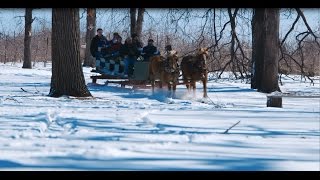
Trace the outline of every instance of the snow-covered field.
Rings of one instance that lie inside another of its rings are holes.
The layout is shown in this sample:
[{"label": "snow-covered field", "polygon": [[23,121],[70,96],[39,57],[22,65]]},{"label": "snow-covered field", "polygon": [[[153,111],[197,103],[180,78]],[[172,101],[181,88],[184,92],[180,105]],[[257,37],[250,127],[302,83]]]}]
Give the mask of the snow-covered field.
[{"label": "snow-covered field", "polygon": [[[89,89],[96,99],[82,100],[65,97],[59,98],[53,98],[46,96],[49,92],[51,75],[51,67],[44,68],[41,63],[34,69],[22,69],[22,64],[0,64],[0,170],[313,170],[320,171],[320,99],[283,98],[283,108],[266,108],[266,95],[250,89],[250,85],[233,80],[223,79],[216,82],[214,77],[208,84],[208,94],[210,98],[207,103],[201,103],[202,84],[198,83],[197,92],[198,99],[191,99],[184,86],[178,86],[177,93],[177,99],[170,100],[165,97],[165,93],[160,91],[153,96],[149,90],[133,90],[129,88],[123,89],[116,85],[103,86],[104,80],[98,80],[99,85],[92,85],[89,77],[91,68],[84,68],[84,73]],[[298,76],[295,81],[288,78],[281,87],[282,91],[296,91],[316,94],[320,94],[319,77],[314,86],[309,83],[301,83]],[[222,133],[239,121],[239,123],[225,134]]]}]

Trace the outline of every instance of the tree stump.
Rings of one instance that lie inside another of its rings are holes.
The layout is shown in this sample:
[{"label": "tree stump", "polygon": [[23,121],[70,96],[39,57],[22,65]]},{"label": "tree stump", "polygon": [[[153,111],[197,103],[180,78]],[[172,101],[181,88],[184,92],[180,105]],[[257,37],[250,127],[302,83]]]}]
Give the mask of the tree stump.
[{"label": "tree stump", "polygon": [[97,81],[97,78],[92,76],[91,79],[92,77],[92,83],[94,83],[94,85]]},{"label": "tree stump", "polygon": [[267,107],[277,107],[282,108],[282,97],[280,97],[268,96],[267,99]]}]

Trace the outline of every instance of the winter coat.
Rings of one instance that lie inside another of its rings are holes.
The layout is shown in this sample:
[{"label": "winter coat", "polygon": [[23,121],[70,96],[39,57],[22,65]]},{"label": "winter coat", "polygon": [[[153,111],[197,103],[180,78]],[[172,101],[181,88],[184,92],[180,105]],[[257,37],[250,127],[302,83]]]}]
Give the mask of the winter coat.
[{"label": "winter coat", "polygon": [[152,45],[148,45],[144,47],[142,53],[144,54],[144,58],[147,59],[148,59],[152,56],[159,54],[159,53],[156,47]]},{"label": "winter coat", "polygon": [[108,43],[107,44],[107,39],[103,35],[99,37],[97,34],[91,41],[90,48],[90,52],[93,57],[95,57],[96,53],[97,51],[98,53],[98,47],[106,47]]},{"label": "winter coat", "polygon": [[140,51],[138,50],[137,46],[136,46],[133,44],[124,44],[122,48],[121,47],[120,52],[121,56],[127,56],[131,58],[135,58],[135,59],[140,55]]}]

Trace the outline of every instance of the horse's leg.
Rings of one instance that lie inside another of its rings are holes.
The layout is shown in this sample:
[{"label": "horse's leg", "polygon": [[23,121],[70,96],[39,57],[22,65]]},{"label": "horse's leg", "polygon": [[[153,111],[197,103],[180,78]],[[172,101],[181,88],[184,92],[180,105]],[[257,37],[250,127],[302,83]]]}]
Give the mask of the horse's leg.
[{"label": "horse's leg", "polygon": [[154,77],[151,73],[150,76],[149,75],[152,87],[152,95],[154,95],[155,82]]},{"label": "horse's leg", "polygon": [[152,80],[152,95],[154,95],[155,82],[155,80]]},{"label": "horse's leg", "polygon": [[172,93],[173,98],[176,98],[176,83],[174,82],[172,86],[173,86],[173,95]]},{"label": "horse's leg", "polygon": [[171,86],[172,86],[170,82],[166,83],[168,84],[168,92],[167,97],[173,98],[170,96],[172,95],[171,90]]},{"label": "horse's leg", "polygon": [[183,76],[183,82],[186,86],[187,90],[189,90],[188,80],[184,77],[186,76]]},{"label": "horse's leg", "polygon": [[192,87],[192,80],[189,80],[188,85],[189,83],[189,93],[191,93]]},{"label": "horse's leg", "polygon": [[192,85],[190,80],[186,80],[186,86],[189,94],[191,91]]},{"label": "horse's leg", "polygon": [[191,81],[192,86],[191,84],[193,91],[193,98],[196,98],[196,81]]},{"label": "horse's leg", "polygon": [[183,76],[183,83],[185,84],[189,94],[189,85],[188,80],[185,74],[181,75]]},{"label": "horse's leg", "polygon": [[206,98],[208,97],[207,93],[207,89],[208,75],[207,71],[206,70],[204,77],[203,82],[202,80],[203,84],[203,89],[204,93],[203,97]]},{"label": "horse's leg", "polygon": [[204,90],[203,94],[204,92],[203,97],[206,98],[208,97],[207,92],[207,80],[205,79],[202,80],[203,84],[203,92]]}]

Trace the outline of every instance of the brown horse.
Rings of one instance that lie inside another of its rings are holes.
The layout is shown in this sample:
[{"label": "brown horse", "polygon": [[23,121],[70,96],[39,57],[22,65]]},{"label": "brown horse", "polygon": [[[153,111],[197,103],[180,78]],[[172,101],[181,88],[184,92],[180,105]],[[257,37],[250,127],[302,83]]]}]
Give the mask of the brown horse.
[{"label": "brown horse", "polygon": [[208,49],[210,48],[200,48],[196,55],[189,55],[183,58],[181,62],[181,68],[182,72],[183,80],[186,85],[188,92],[190,92],[192,87],[194,96],[195,98],[196,82],[201,80],[203,84],[203,92],[204,90],[203,97],[207,99],[207,80],[208,76],[207,65]]},{"label": "brown horse", "polygon": [[151,82],[152,86],[152,91],[154,94],[155,81],[156,79],[160,79],[159,86],[161,89],[164,82],[168,87],[168,96],[171,97],[175,97],[176,86],[178,82],[179,72],[179,68],[177,63],[178,61],[177,51],[173,51],[168,54],[167,59],[161,56],[154,56],[150,58],[149,71],[149,78]]}]

